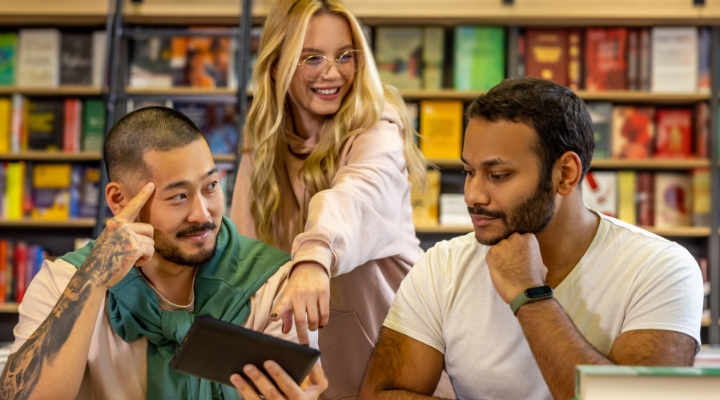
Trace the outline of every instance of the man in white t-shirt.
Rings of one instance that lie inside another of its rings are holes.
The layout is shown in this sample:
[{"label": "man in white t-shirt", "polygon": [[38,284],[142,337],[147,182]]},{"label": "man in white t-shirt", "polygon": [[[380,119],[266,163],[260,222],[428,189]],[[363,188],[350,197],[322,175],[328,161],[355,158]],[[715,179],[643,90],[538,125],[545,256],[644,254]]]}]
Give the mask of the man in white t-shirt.
[{"label": "man in white t-shirt", "polygon": [[594,144],[592,123],[584,102],[569,89],[545,80],[523,78],[507,80],[474,101],[467,113],[468,120],[462,156],[466,175],[465,196],[475,233],[438,243],[416,264],[401,285],[382,330],[362,388],[361,398],[429,399],[443,369],[448,372],[458,399],[567,399],[573,396],[576,364],[691,366],[698,347],[703,293],[699,268],[691,255],[681,246],[618,220],[595,213],[584,206],[579,186],[590,165]]}]

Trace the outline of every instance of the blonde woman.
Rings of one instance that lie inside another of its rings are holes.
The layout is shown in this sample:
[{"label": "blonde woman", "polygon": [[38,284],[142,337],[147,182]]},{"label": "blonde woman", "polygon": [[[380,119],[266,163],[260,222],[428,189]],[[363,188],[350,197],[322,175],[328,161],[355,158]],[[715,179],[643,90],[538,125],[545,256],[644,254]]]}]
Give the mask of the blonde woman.
[{"label": "blonde woman", "polygon": [[382,85],[372,55],[358,22],[339,0],[277,0],[272,6],[265,24],[253,77],[256,90],[245,128],[247,151],[240,166],[230,214],[242,233],[274,245],[291,253],[294,267],[286,293],[273,310],[272,319],[283,318],[285,331],[291,329],[294,321],[301,343],[309,330],[318,330],[322,361],[329,383],[324,399],[357,397],[377,335],[401,281],[422,253],[411,218],[410,183],[424,184],[426,164],[413,139],[413,133],[403,100],[395,90]]}]

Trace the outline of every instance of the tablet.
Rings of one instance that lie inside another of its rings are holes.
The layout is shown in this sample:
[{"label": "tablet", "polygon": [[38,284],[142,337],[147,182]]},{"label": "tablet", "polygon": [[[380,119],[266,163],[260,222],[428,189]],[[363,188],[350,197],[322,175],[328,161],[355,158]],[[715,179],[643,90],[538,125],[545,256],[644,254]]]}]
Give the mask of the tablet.
[{"label": "tablet", "polygon": [[306,377],[320,356],[318,350],[251,330],[206,316],[197,316],[179,349],[170,363],[170,368],[187,374],[231,386],[230,376],[235,373],[240,374],[247,382],[252,383],[243,372],[243,367],[248,364],[254,365],[273,381],[263,367],[263,363],[268,360],[276,361],[298,385]]}]

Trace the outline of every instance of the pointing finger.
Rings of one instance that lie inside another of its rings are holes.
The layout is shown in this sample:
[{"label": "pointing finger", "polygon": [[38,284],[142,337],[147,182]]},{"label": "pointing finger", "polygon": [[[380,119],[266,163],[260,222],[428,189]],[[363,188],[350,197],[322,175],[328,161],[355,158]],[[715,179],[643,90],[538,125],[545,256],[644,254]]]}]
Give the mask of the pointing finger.
[{"label": "pointing finger", "polygon": [[148,182],[145,186],[123,209],[117,216],[129,222],[135,221],[138,216],[140,211],[154,192],[155,186],[154,182]]}]

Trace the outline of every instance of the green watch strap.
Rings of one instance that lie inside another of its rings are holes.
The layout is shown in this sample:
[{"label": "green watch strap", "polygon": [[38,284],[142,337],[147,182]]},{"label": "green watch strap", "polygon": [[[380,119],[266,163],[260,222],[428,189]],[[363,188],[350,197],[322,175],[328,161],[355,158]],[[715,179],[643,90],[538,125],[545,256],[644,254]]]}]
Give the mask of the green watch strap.
[{"label": "green watch strap", "polygon": [[[538,288],[532,288],[522,292],[510,302],[510,307],[514,315],[516,315],[519,308],[523,305],[530,302],[551,298],[553,298],[553,294],[552,289],[549,289],[549,293],[538,296],[528,297],[527,292]],[[539,287],[542,288],[546,288],[546,287]]]}]

